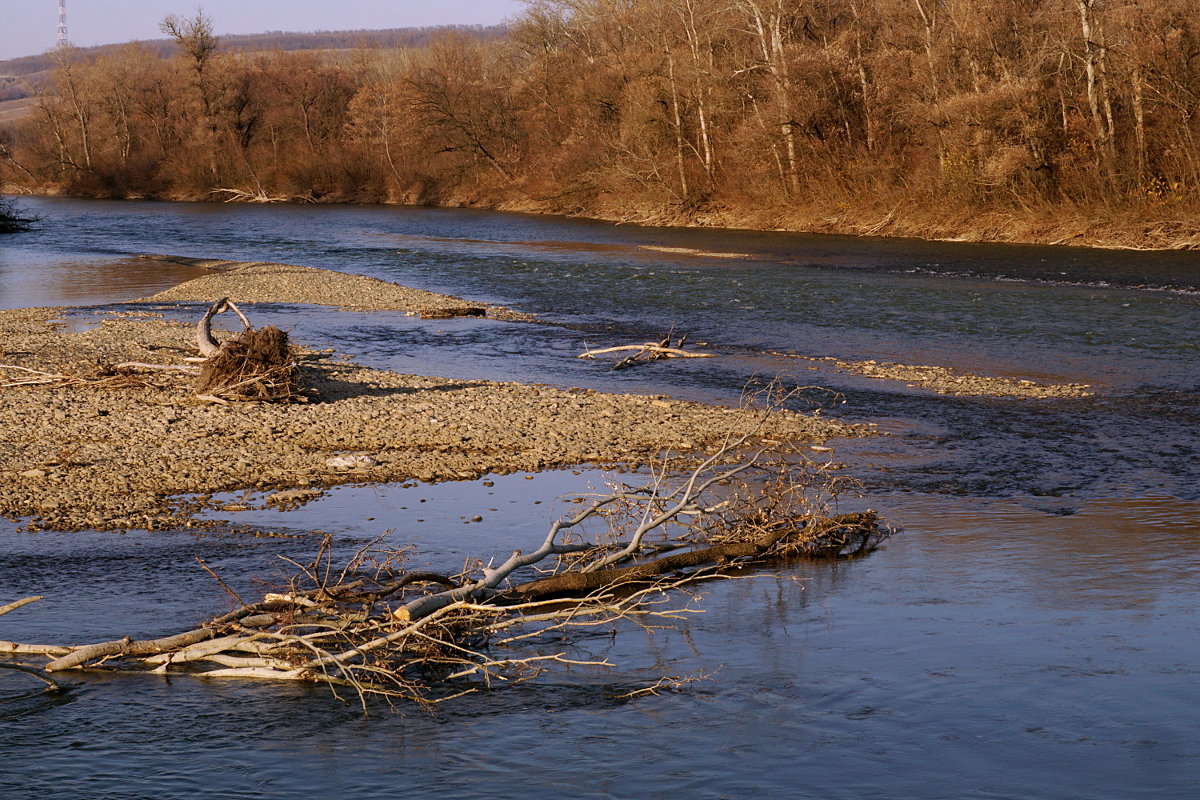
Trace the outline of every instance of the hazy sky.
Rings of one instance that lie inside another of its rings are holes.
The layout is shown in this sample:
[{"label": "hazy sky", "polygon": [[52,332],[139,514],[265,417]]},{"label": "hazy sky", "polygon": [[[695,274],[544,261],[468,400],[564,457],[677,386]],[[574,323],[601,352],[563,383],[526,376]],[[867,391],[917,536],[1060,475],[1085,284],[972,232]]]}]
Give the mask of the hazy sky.
[{"label": "hazy sky", "polygon": [[[83,46],[163,37],[157,25],[166,15],[194,16],[198,4],[213,18],[217,33],[255,33],[275,30],[292,31],[370,29],[449,24],[493,24],[519,13],[525,6],[518,0],[325,0],[160,0],[67,0],[69,38],[74,45]],[[0,59],[40,53],[54,47],[57,37],[57,0],[0,0]]]}]

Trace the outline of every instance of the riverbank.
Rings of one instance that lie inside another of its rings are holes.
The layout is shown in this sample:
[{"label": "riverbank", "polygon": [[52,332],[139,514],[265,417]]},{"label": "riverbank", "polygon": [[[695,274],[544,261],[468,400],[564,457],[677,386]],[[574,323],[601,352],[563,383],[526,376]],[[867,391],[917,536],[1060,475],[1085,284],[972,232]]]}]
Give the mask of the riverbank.
[{"label": "riverbank", "polygon": [[[235,261],[167,255],[144,255],[140,259],[207,268],[215,272],[182,283],[135,302],[161,303],[194,302],[210,303],[221,297],[230,297],[241,303],[288,303],[322,305],[349,310],[398,310],[423,319],[437,319],[458,316],[482,317],[513,322],[538,322],[537,316],[508,308],[470,302],[461,298],[411,288],[365,276],[289,264]],[[936,365],[915,365],[873,360],[850,361],[829,356],[773,351],[772,356],[806,361],[815,368],[853,373],[876,379],[903,383],[912,388],[920,387],[940,395],[1030,399],[1090,397],[1089,384],[1039,381],[1017,376],[1002,377],[977,374]],[[692,255],[745,258],[744,254],[687,252]]]},{"label": "riverbank", "polygon": [[[1119,207],[1044,203],[1007,208],[923,208],[903,200],[837,204],[739,207],[717,202],[699,205],[669,206],[631,202],[628,198],[603,197],[584,205],[568,202],[563,197],[543,199],[520,192],[501,193],[482,191],[456,192],[434,198],[413,196],[379,197],[327,195],[317,199],[276,197],[265,200],[248,193],[244,198],[221,202],[349,205],[368,204],[475,209],[557,216],[643,226],[768,231],[986,244],[997,243],[1150,251],[1200,250],[1200,209],[1185,200],[1170,200]],[[167,196],[110,198],[178,202],[215,202],[210,194],[173,193]],[[67,196],[51,187],[21,188],[23,195]],[[0,193],[15,188],[0,186]]]},{"label": "riverbank", "polygon": [[[711,451],[732,434],[781,452],[802,453],[830,438],[867,435],[870,428],[779,410],[764,421],[761,410],[710,406],[657,396],[625,395],[508,382],[445,379],[360,367],[330,352],[299,351],[298,364],[309,403],[213,405],[195,395],[192,373],[118,366],[128,362],[183,367],[194,353],[195,326],[163,318],[164,303],[198,317],[212,300],[225,295],[247,305],[274,302],[395,311],[424,318],[474,316],[485,326],[535,322],[532,315],[361,276],[295,265],[151,255],[149,259],[207,268],[213,271],[144,299],[145,311],[98,311],[89,319],[72,313],[73,333],[62,318],[64,309],[31,308],[0,311],[0,393],[0,515],[26,520],[32,529],[157,529],[195,526],[197,512],[255,504],[287,508],[317,497],[325,487],[349,483],[441,482],[594,463],[626,467],[644,466],[662,452]],[[792,353],[775,353],[825,369],[908,383],[937,394],[1037,399],[1086,396],[1088,386],[972,375],[943,368],[842,360]],[[237,502],[218,495],[237,491],[247,493]]]},{"label": "riverbank", "polygon": [[[1147,250],[1200,250],[1200,215],[1192,204],[1161,204],[1149,207],[1116,208],[1104,206],[1088,208],[1064,204],[1031,206],[1003,209],[925,209],[898,200],[894,203],[841,204],[838,208],[815,206],[745,209],[719,207],[681,210],[654,208],[633,211],[626,206],[606,207],[581,215],[622,223],[695,227],[761,230],[958,242],[1044,245],[1086,248]],[[500,210],[538,211],[520,204],[499,206]]]},{"label": "riverbank", "polygon": [[[1186,332],[1200,329],[1197,294],[1019,280],[1025,273],[1102,260],[1093,277],[1123,287],[1144,283],[1143,266],[1195,262],[1195,256],[870,242],[762,235],[776,258],[746,263],[638,252],[644,243],[748,253],[755,236],[656,231],[511,215],[394,208],[235,207],[35,200],[43,230],[5,240],[1,283],[12,305],[27,280],[47,287],[25,306],[115,302],[156,293],[200,271],[166,264],[160,284],[133,274],[127,254],[161,252],[316,264],[538,312],[571,328],[465,319],[428,323],[400,312],[353,313],[296,306],[244,307],[253,322],[278,324],[315,348],[336,347],[370,366],[397,372],[572,386],[732,405],[747,377],[785,370],[800,384],[832,388],[805,393],[839,418],[876,421],[889,436],[828,442],[843,474],[863,480],[866,498],[841,497],[842,511],[868,504],[904,532],[867,560],[797,564],[755,578],[712,583],[676,630],[604,629],[576,640],[532,640],[535,651],[613,663],[612,668],[559,671],[510,691],[483,691],[426,713],[357,713],[303,687],[84,674],[68,697],[6,704],[0,729],[0,794],[142,795],[178,800],[217,794],[267,800],[284,796],[385,794],[399,785],[447,799],[498,793],[555,799],[565,784],[609,788],[616,774],[629,795],[657,797],[686,792],[788,796],[801,769],[811,795],[954,797],[975,794],[1040,797],[1071,773],[1059,795],[1186,794],[1200,776],[1190,711],[1200,699],[1199,664],[1200,466],[1200,353]],[[298,538],[178,531],[27,533],[0,519],[1,603],[36,594],[47,598],[2,618],[5,639],[76,642],[158,637],[236,607],[195,556],[247,601],[296,563],[311,564],[323,531],[339,560],[393,529],[387,542],[415,549],[410,567],[457,573],[473,557],[530,548],[559,514],[582,507],[555,501],[603,486],[603,469],[578,467],[430,484],[352,482],[290,512],[211,510],[204,513]],[[1096,396],[1074,401],[949,398],[805,361],[762,355],[764,349],[844,360],[951,366],[975,372],[1097,384]],[[581,349],[662,336],[671,322],[721,357],[650,365],[612,374],[602,362],[573,359]],[[631,697],[665,675],[710,679]],[[101,276],[113,287],[91,299],[72,292]],[[237,507],[245,491],[212,497],[212,506]],[[254,490],[244,502],[257,507],[278,490]],[[866,752],[848,783],[844,756]],[[665,757],[687,773],[683,782],[660,769]],[[194,323],[198,304],[187,313],[143,307]],[[87,309],[64,312],[67,324],[87,323]],[[934,274],[903,272],[912,263],[939,267]],[[597,757],[561,760],[565,748]]]},{"label": "riverbank", "polygon": [[[867,429],[781,410],[765,420],[759,410],[709,406],[657,396],[620,395],[504,382],[452,380],[363,368],[323,353],[300,353],[302,381],[312,394],[308,403],[211,405],[195,397],[189,375],[176,372],[141,372],[113,367],[127,361],[177,365],[192,352],[193,327],[146,312],[99,313],[96,328],[70,333],[55,308],[0,311],[0,340],[4,347],[0,420],[0,515],[27,520],[29,529],[160,529],[198,526],[197,512],[215,509],[241,510],[250,502],[286,508],[319,496],[323,487],[352,483],[437,482],[593,463],[638,467],[663,453],[714,449],[731,434],[784,451],[798,452],[831,437],[864,435]],[[246,494],[237,502],[216,495],[236,490]]]},{"label": "riverbank", "polygon": [[458,317],[482,317],[510,321],[533,321],[536,317],[504,307],[472,302],[453,296],[408,287],[374,278],[297,265],[268,262],[251,262],[198,258],[170,255],[142,255],[140,259],[193,266],[211,270],[211,274],[182,283],[135,302],[197,302],[210,303],[221,297],[229,297],[240,303],[295,303],[321,305],[359,311],[397,310],[426,319]]}]

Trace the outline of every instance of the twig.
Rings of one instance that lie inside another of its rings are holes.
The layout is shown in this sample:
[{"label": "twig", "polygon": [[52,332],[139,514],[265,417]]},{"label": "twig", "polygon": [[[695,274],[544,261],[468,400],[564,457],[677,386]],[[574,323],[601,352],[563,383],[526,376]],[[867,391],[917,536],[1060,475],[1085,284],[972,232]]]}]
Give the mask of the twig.
[{"label": "twig", "polygon": [[45,682],[48,686],[42,691],[51,692],[57,692],[62,690],[61,686],[41,670],[24,665],[10,662],[0,662],[0,669],[5,669],[17,671],[32,675]]},{"label": "twig", "polygon": [[197,555],[195,559],[200,566],[212,577],[216,580],[221,587],[230,595],[244,608],[250,608],[233,589],[226,584],[216,572],[211,569],[201,557]]},{"label": "twig", "polygon": [[580,358],[593,358],[597,355],[626,351],[636,351],[650,354],[660,357],[704,358],[717,357],[712,353],[701,353],[665,346],[660,343],[645,343],[641,344],[617,346],[594,350],[588,350],[575,357]]}]

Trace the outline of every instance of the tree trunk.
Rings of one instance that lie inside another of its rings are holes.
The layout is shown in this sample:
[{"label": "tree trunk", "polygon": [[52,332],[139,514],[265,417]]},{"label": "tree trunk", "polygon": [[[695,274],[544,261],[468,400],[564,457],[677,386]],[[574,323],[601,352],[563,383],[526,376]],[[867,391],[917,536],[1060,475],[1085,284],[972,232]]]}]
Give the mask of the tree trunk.
[{"label": "tree trunk", "polygon": [[1115,169],[1112,136],[1112,115],[1110,102],[1101,79],[1100,63],[1103,58],[1103,47],[1097,43],[1093,8],[1095,0],[1075,0],[1080,14],[1082,34],[1084,39],[1084,59],[1088,101],[1096,143],[1097,161],[1103,179],[1111,187]]}]

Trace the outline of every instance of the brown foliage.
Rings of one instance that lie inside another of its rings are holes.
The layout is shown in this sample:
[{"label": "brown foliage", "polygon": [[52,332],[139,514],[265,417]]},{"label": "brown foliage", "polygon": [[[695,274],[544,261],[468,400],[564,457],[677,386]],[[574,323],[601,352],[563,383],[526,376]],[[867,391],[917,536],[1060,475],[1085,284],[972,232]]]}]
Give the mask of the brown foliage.
[{"label": "brown foliage", "polygon": [[88,195],[337,199],[495,205],[684,221],[722,210],[748,221],[786,220],[798,208],[835,215],[898,207],[932,213],[1004,213],[1053,203],[1061,207],[1187,208],[1200,188],[1200,28],[1188,0],[1038,3],[1031,0],[850,0],[631,0],[539,0],[499,39],[453,34],[398,48],[297,54],[214,50],[194,20],[174,22],[184,53],[169,59],[145,47],[60,58],[56,85],[41,95],[35,114],[14,136],[9,179]]}]

